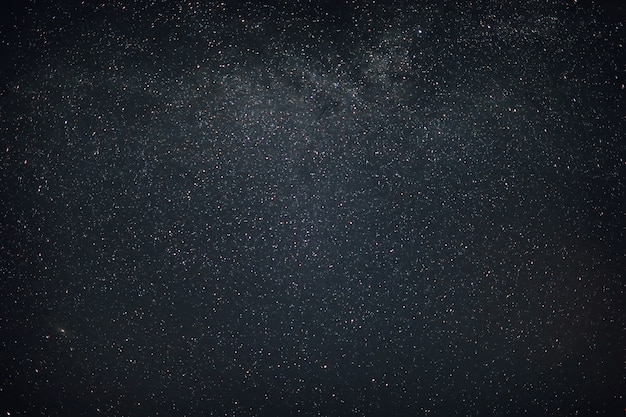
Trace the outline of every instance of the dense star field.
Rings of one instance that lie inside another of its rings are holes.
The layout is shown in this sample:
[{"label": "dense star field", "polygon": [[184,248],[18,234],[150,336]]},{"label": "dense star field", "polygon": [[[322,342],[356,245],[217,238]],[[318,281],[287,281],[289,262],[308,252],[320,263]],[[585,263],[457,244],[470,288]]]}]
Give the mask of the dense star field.
[{"label": "dense star field", "polygon": [[574,1],[385,2],[307,1],[155,2],[15,2],[0,18],[0,414],[10,416],[549,416],[623,415],[625,396],[625,228],[626,28],[620,10]]}]

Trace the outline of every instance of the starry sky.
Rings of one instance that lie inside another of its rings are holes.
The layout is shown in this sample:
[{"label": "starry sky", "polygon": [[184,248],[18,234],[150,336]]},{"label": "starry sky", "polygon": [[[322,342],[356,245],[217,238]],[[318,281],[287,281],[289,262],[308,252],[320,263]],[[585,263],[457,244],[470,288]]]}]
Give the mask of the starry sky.
[{"label": "starry sky", "polygon": [[182,1],[36,1],[3,5],[0,34],[0,416],[522,416],[623,415],[625,386],[625,250],[626,12],[591,2],[522,0],[450,2],[433,1]]}]

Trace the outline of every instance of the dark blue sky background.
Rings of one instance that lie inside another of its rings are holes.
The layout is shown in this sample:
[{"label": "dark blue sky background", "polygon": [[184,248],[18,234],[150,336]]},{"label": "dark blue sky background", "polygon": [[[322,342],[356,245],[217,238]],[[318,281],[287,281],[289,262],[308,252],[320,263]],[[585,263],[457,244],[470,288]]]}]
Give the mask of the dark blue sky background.
[{"label": "dark blue sky background", "polygon": [[256,2],[84,2],[26,2],[7,6],[0,23],[0,294],[0,413],[15,416],[407,416],[622,415],[624,408],[624,230],[625,32],[622,9],[582,2],[541,1],[467,2],[459,6],[437,2],[289,2],[261,5]]}]

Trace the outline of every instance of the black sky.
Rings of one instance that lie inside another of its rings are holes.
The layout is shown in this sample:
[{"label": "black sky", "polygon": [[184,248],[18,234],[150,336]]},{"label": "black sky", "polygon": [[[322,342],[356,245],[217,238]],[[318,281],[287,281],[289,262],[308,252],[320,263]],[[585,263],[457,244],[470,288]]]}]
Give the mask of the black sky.
[{"label": "black sky", "polygon": [[592,2],[524,1],[435,2],[158,2],[12,2],[0,14],[0,193],[0,414],[14,416],[346,416],[623,415],[624,403],[624,232],[625,30],[622,9]]}]

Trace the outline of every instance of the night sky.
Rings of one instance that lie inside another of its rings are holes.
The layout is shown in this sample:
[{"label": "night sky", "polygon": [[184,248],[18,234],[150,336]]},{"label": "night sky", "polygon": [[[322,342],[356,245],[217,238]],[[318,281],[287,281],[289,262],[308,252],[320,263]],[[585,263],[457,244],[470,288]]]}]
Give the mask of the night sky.
[{"label": "night sky", "polygon": [[371,2],[329,1],[221,2],[201,1],[30,1],[2,6],[0,32],[0,416],[555,416],[624,415],[626,388],[625,290],[626,16],[622,9],[586,2],[547,0]]}]

